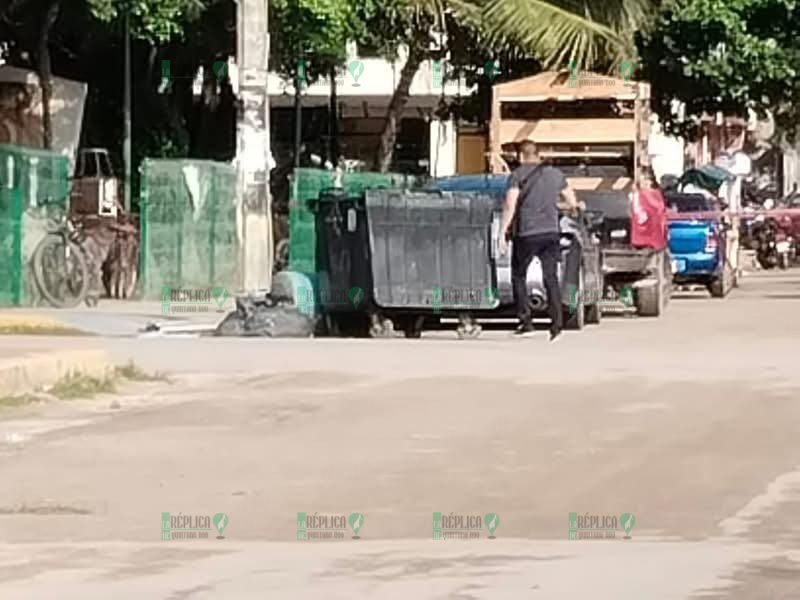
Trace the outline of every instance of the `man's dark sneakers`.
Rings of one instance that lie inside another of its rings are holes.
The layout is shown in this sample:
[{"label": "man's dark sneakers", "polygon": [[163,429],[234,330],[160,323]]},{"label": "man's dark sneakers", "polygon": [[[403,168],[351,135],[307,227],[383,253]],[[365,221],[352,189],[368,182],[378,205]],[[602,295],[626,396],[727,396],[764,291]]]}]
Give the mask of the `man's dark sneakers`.
[{"label": "man's dark sneakers", "polygon": [[531,337],[535,334],[535,329],[531,323],[523,323],[518,326],[514,332],[514,338],[526,338]]},{"label": "man's dark sneakers", "polygon": [[556,341],[559,336],[561,335],[562,331],[561,329],[550,330],[550,339],[549,337],[550,342],[552,342]]}]

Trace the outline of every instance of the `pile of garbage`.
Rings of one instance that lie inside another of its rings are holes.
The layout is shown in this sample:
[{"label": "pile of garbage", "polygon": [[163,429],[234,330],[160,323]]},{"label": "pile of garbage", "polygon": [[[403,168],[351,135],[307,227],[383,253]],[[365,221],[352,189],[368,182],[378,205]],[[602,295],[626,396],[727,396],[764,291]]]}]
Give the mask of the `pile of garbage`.
[{"label": "pile of garbage", "polygon": [[242,296],[236,297],[236,309],[225,317],[217,327],[214,334],[218,336],[283,337],[294,337],[301,338],[313,336],[315,324],[313,319],[299,311],[291,298],[280,295],[269,294]]}]

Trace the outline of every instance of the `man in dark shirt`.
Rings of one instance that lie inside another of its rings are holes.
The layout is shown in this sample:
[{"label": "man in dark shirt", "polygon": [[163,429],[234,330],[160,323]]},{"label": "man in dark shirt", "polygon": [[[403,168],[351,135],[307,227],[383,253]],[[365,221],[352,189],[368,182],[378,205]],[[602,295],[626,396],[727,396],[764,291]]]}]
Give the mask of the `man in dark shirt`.
[{"label": "man in dark shirt", "polygon": [[501,224],[501,251],[504,255],[508,249],[507,240],[513,238],[512,266],[512,282],[517,311],[520,322],[515,334],[526,337],[534,332],[527,288],[527,270],[534,257],[538,257],[541,261],[544,283],[548,299],[548,313],[551,319],[550,339],[554,340],[562,330],[563,320],[561,296],[557,276],[557,269],[560,258],[559,208],[564,208],[575,214],[579,208],[574,192],[568,186],[563,174],[557,169],[541,162],[535,143],[526,140],[520,146],[520,166],[510,175]]}]

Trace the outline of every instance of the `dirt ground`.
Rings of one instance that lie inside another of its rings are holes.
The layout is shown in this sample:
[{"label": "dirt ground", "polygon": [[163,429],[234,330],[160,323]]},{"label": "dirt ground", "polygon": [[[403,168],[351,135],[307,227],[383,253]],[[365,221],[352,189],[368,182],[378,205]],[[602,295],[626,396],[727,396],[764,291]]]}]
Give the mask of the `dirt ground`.
[{"label": "dirt ground", "polygon": [[[661,319],[613,318],[549,345],[546,337],[513,341],[505,332],[486,332],[476,341],[460,341],[450,331],[427,335],[420,340],[301,340],[54,338],[51,344],[105,348],[118,364],[131,358],[146,370],[168,372],[172,381],[132,384],[119,395],[0,412],[0,599],[179,600],[290,598],[545,599],[800,599],[800,352],[800,272],[750,275],[727,299],[714,300],[701,293],[676,296]],[[213,528],[206,539],[162,540],[162,513],[207,519],[226,514],[223,540]],[[621,523],[623,514],[636,516],[629,540],[618,526],[611,539],[570,539],[569,514]],[[451,517],[482,517],[471,539],[434,539],[433,513]],[[322,524],[342,539],[298,541],[297,513],[330,518]],[[354,513],[361,515],[360,540],[345,521]],[[486,525],[492,514],[500,521],[491,540]]]}]

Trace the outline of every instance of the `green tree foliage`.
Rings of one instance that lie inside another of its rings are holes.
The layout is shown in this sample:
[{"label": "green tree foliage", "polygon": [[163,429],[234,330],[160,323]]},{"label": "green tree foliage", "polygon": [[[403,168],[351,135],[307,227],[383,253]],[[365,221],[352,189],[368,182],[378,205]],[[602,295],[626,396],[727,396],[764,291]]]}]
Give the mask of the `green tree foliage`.
[{"label": "green tree foliage", "polygon": [[[664,6],[651,33],[640,36],[638,44],[643,58],[644,76],[653,83],[653,106],[670,131],[691,137],[697,135],[700,117],[721,111],[725,114],[745,116],[749,108],[762,116],[768,111],[773,112],[780,127],[791,136],[797,121],[796,107],[800,98],[800,81],[797,70],[800,57],[800,44],[796,37],[800,20],[800,5],[793,0],[672,0]],[[676,112],[674,99],[684,104],[683,114]]]},{"label": "green tree foliage", "polygon": [[270,68],[291,79],[297,75],[298,62],[304,60],[304,76],[308,83],[328,74],[331,67],[341,65],[346,57],[346,44],[349,39],[354,39],[362,33],[362,22],[358,20],[355,5],[351,0],[270,0],[271,57]]},{"label": "green tree foliage", "polygon": [[167,42],[173,38],[182,36],[187,22],[198,18],[209,3],[202,0],[86,0],[93,15],[102,21],[109,22],[124,16],[128,11],[131,21],[131,32],[134,36],[154,42]]},{"label": "green tree foliage", "polygon": [[[271,0],[269,4],[270,42],[270,69],[295,82],[295,142],[292,154],[293,164],[300,165],[302,150],[302,88],[326,76],[331,78],[330,97],[331,112],[335,114],[336,101],[334,75],[336,69],[342,66],[347,56],[347,41],[360,38],[363,31],[363,23],[359,20],[353,3],[349,0]],[[325,152],[335,162],[338,157],[338,144],[335,129],[336,117],[330,117],[328,125],[331,134],[325,141],[326,148]],[[283,173],[287,164],[281,164],[278,171]]]}]

